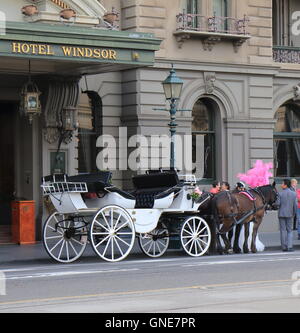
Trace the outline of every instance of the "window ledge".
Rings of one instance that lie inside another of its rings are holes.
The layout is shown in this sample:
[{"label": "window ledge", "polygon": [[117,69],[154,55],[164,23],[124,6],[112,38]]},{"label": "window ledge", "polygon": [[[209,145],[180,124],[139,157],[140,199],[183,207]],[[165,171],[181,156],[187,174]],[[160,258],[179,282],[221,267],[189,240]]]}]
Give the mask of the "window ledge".
[{"label": "window ledge", "polygon": [[181,30],[177,30],[173,33],[177,41],[179,48],[182,48],[184,42],[189,39],[193,38],[202,40],[203,49],[211,51],[214,45],[222,41],[228,41],[232,42],[234,50],[237,54],[239,47],[251,37],[250,35],[246,34],[223,33],[206,31]]}]

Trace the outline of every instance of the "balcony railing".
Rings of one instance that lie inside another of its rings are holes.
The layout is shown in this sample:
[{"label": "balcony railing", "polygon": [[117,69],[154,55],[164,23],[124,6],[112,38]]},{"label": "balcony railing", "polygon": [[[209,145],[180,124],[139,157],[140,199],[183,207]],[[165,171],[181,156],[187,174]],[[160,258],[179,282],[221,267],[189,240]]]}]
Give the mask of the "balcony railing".
[{"label": "balcony railing", "polygon": [[284,63],[289,63],[300,64],[300,49],[299,47],[279,46],[273,46],[273,59],[275,62]]},{"label": "balcony railing", "polygon": [[249,21],[245,14],[242,19],[240,19],[229,17],[221,17],[216,15],[209,17],[198,14],[188,14],[184,12],[176,15],[177,21],[177,30],[184,30],[208,32],[217,33],[227,34],[242,35],[248,35],[247,29]]},{"label": "balcony railing", "polygon": [[247,29],[249,20],[246,15],[241,19],[230,17],[222,17],[214,15],[209,17],[198,14],[188,14],[184,12],[176,15],[177,23],[177,27],[174,33],[180,48],[181,48],[184,41],[192,37],[202,39],[203,46],[205,50],[211,50],[214,44],[222,40],[228,40],[232,41],[235,51],[237,52],[239,46],[241,46],[250,36]]}]

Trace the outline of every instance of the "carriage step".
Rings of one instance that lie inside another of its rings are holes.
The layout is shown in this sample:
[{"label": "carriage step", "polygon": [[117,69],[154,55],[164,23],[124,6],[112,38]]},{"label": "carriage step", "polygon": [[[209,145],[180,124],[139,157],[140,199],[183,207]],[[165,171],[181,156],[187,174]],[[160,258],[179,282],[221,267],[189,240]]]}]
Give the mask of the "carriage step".
[{"label": "carriage step", "polygon": [[0,244],[5,244],[12,243],[11,236],[11,226],[7,225],[3,225],[5,226],[0,226]]}]

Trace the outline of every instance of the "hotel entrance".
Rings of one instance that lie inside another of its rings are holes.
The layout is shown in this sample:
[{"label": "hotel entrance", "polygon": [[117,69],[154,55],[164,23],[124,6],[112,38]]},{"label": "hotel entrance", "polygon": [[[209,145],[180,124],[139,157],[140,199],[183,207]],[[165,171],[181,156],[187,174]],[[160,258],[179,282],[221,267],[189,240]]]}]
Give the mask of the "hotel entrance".
[{"label": "hotel entrance", "polygon": [[15,146],[14,137],[15,139],[14,131],[14,127],[16,112],[16,104],[10,103],[0,102],[0,173],[0,242],[10,242],[11,213],[11,202],[14,198],[15,186],[15,169],[14,160]]}]

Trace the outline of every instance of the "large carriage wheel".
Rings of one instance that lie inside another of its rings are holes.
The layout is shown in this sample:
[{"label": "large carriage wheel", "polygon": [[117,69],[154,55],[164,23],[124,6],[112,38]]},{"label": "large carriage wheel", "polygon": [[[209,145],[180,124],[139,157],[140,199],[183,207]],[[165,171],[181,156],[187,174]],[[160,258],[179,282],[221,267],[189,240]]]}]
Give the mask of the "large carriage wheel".
[{"label": "large carriage wheel", "polygon": [[169,233],[167,228],[164,223],[160,223],[160,226],[159,226],[155,229],[149,233],[146,233],[140,234],[139,239],[139,244],[141,249],[143,253],[150,257],[159,257],[163,255],[166,251],[169,245]]},{"label": "large carriage wheel", "polygon": [[193,216],[187,218],[182,225],[180,237],[182,246],[186,253],[192,256],[200,256],[206,253],[209,248],[211,241],[211,234],[209,226],[205,220],[197,216]]},{"label": "large carriage wheel", "polygon": [[55,211],[46,221],[43,230],[43,243],[46,250],[50,257],[59,262],[64,263],[71,263],[78,259],[83,253],[87,244],[87,224],[82,217],[78,217],[68,214],[62,214]]},{"label": "large carriage wheel", "polygon": [[94,217],[90,229],[90,238],[91,244],[96,254],[106,261],[114,262],[123,260],[130,252],[134,244],[135,236],[135,232],[134,225],[130,216],[126,211],[126,210],[118,206],[112,205],[101,208]]}]

